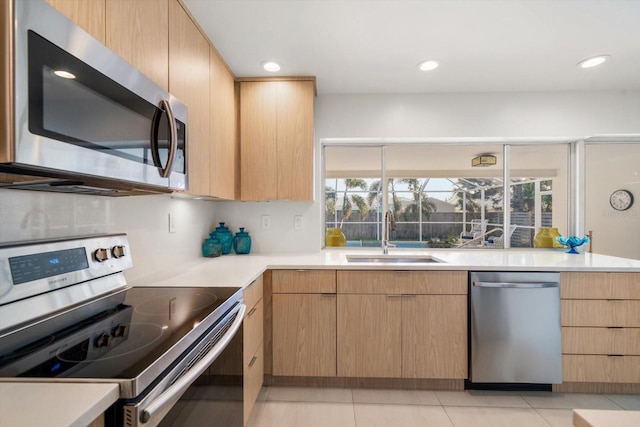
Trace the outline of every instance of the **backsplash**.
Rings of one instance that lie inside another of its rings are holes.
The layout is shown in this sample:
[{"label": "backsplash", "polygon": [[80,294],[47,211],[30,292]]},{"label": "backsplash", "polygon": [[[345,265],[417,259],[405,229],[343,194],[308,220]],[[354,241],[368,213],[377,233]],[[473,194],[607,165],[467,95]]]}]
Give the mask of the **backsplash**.
[{"label": "backsplash", "polygon": [[[166,268],[171,263],[187,262],[199,258],[201,242],[216,225],[216,205],[210,202],[173,197],[169,195],[152,195],[115,198],[81,195],[47,193],[13,190],[0,190],[0,243],[37,239],[117,232],[124,232],[128,234],[133,254],[134,267],[125,273],[129,281],[133,280]],[[170,213],[175,217],[176,233],[169,233],[168,218]]]}]

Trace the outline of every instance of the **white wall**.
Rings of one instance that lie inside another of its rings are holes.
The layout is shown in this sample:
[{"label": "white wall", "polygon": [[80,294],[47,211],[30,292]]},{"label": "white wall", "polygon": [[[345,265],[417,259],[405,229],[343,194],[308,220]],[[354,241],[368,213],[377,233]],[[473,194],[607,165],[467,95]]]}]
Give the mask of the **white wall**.
[{"label": "white wall", "polygon": [[[320,95],[316,100],[315,125],[316,155],[315,164],[316,186],[316,202],[307,204],[279,202],[263,203],[250,203],[232,202],[218,203],[218,218],[225,218],[235,224],[251,224],[250,231],[259,242],[255,250],[263,252],[278,250],[295,251],[316,250],[322,246],[322,207],[319,201],[323,186],[320,180],[320,153],[319,142],[321,138],[357,138],[516,137],[568,137],[578,139],[589,135],[617,133],[640,133],[640,91],[617,91],[613,92],[554,92],[390,95]],[[265,212],[272,212],[272,229],[268,231],[259,229],[259,217]],[[293,230],[293,215],[302,212],[304,225],[302,230]]]},{"label": "white wall", "polygon": [[[586,167],[585,228],[593,231],[593,252],[636,259],[640,259],[640,145],[606,144],[588,144],[586,148]],[[610,206],[609,201],[610,194],[617,189],[625,189],[631,192],[635,197],[634,203],[627,211],[616,211]]]},{"label": "white wall", "polygon": [[[80,195],[47,193],[13,190],[0,190],[0,243],[46,238],[62,237],[114,232],[124,232],[128,234],[131,244],[134,267],[125,273],[129,281],[145,276],[167,267],[172,262],[186,262],[201,257],[201,242],[212,229],[215,223],[215,205],[209,202],[171,197],[167,195],[154,195],[116,198]],[[176,232],[169,234],[168,229],[168,213],[174,214],[176,219]]]}]

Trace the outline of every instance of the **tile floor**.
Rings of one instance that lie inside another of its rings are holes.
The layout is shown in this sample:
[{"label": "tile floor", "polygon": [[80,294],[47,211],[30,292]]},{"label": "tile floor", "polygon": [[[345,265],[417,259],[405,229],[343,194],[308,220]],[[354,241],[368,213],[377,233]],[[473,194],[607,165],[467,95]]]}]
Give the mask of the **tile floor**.
[{"label": "tile floor", "polygon": [[248,427],[455,427],[572,427],[572,408],[592,409],[640,410],[640,395],[575,394],[542,392],[452,391],[425,391],[274,387],[264,387],[261,392]]}]

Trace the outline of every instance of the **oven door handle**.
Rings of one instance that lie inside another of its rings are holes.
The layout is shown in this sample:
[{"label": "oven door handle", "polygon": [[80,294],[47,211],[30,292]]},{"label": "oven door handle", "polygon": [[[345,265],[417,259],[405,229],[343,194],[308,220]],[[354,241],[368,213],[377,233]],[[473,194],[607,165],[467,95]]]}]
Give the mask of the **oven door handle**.
[{"label": "oven door handle", "polygon": [[144,424],[149,422],[156,414],[161,413],[166,406],[172,406],[195,380],[196,380],[223,351],[235,335],[242,324],[247,305],[241,304],[232,325],[227,332],[213,348],[195,365],[147,406],[140,415],[140,422]]}]

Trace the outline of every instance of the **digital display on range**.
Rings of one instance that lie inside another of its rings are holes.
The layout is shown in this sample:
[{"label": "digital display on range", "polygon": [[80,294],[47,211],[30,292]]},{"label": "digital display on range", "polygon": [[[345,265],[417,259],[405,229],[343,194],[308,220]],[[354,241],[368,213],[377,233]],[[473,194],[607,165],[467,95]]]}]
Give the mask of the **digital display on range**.
[{"label": "digital display on range", "polygon": [[10,266],[13,284],[16,285],[44,278],[66,273],[85,269],[89,267],[86,253],[84,248],[71,249],[14,257],[9,259]]}]

